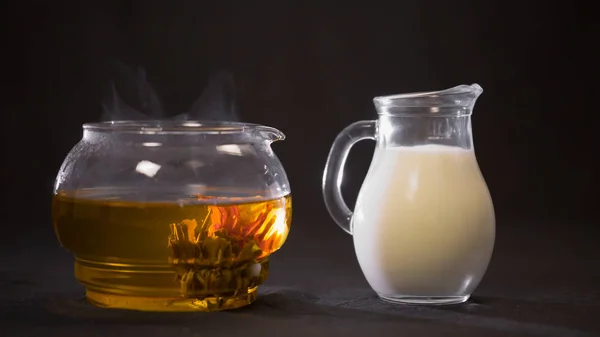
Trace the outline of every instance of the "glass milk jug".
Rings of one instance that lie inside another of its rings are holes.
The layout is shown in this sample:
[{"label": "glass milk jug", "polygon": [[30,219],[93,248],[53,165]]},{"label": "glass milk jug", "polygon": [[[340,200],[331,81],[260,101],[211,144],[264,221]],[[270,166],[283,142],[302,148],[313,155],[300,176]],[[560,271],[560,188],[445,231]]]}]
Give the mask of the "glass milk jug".
[{"label": "glass milk jug", "polygon": [[[340,227],[353,236],[355,252],[360,266],[369,284],[382,300],[395,303],[428,304],[449,304],[466,302],[478,285],[486,270],[492,254],[495,237],[495,216],[491,197],[476,160],[471,129],[471,113],[476,100],[483,90],[478,84],[458,86],[442,91],[394,95],[373,98],[379,120],[357,122],[345,128],[335,139],[328,158],[323,179],[323,193],[326,206],[331,216]],[[353,144],[364,139],[376,140],[376,148],[369,170],[360,190],[354,211],[349,210],[342,197],[340,188],[345,160]]]}]

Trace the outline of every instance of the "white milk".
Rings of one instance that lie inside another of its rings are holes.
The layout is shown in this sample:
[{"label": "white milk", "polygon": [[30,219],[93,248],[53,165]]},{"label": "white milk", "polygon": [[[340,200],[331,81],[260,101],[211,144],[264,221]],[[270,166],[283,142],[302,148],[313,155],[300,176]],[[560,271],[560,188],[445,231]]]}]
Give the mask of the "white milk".
[{"label": "white milk", "polygon": [[495,234],[495,220],[493,207],[489,192],[481,174],[473,150],[437,145],[411,147],[377,148],[368,174],[359,194],[353,219],[353,234],[355,249],[359,263],[371,287],[380,295],[388,297],[407,296],[468,296],[477,286],[487,268],[493,249]]}]

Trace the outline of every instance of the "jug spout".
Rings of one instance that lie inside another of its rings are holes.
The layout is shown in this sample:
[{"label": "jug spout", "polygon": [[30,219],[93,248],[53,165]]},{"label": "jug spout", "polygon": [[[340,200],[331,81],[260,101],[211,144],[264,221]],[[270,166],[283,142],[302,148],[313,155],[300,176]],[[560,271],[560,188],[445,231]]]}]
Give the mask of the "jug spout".
[{"label": "jug spout", "polygon": [[482,87],[475,83],[470,85],[460,85],[440,91],[420,92],[392,95],[375,97],[373,101],[379,115],[389,115],[396,116],[420,114],[433,114],[439,116],[466,116],[470,115],[477,99],[483,91]]}]

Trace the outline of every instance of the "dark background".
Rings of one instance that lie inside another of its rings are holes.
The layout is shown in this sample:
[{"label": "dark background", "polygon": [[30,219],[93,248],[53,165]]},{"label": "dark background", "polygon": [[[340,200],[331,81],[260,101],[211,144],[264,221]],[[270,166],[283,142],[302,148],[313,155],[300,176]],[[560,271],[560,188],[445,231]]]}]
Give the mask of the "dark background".
[{"label": "dark background", "polygon": [[[326,242],[336,237],[340,248],[331,259],[353,261],[350,238],[337,228],[326,212],[321,195],[321,178],[329,148],[337,133],[353,121],[377,118],[371,100],[378,95],[443,89],[460,84],[478,83],[485,89],[474,110],[473,129],[477,156],[494,201],[498,219],[498,245],[484,289],[499,289],[506,280],[492,279],[520,272],[540,263],[530,261],[514,269],[524,251],[536,255],[554,254],[554,260],[544,262],[546,273],[524,283],[513,279],[514,294],[530,293],[543,281],[577,289],[582,283],[582,292],[597,299],[596,274],[589,274],[597,240],[598,165],[597,60],[598,25],[590,9],[576,2],[492,1],[423,1],[369,2],[216,1],[4,1],[1,12],[3,25],[2,99],[3,211],[3,244],[15,243],[26,250],[32,237],[41,236],[56,250],[50,218],[50,200],[54,178],[64,157],[81,136],[81,123],[99,120],[102,112],[100,104],[111,79],[106,64],[113,59],[146,69],[148,78],[158,91],[170,115],[185,112],[206,86],[210,73],[223,68],[234,74],[241,121],[270,125],[283,131],[289,138],[273,147],[287,170],[294,198],[294,218],[288,257],[303,255],[305,242]],[[367,142],[357,144],[348,162],[344,192],[351,206],[369,165],[374,144]],[[570,278],[579,275],[560,259],[567,255],[581,262],[580,280]],[[569,270],[570,276],[553,276],[552,271]]]},{"label": "dark background", "polygon": [[[593,214],[598,175],[593,175],[598,143],[593,78],[597,60],[591,49],[594,20],[585,19],[586,9],[574,3],[558,5],[503,1],[402,1],[393,6],[376,3],[336,5],[273,1],[254,6],[245,2],[141,1],[21,1],[2,11],[9,43],[5,45],[3,79],[5,83],[3,147],[5,187],[4,194],[10,198],[9,204],[33,210],[26,218],[37,223],[47,223],[53,180],[65,155],[81,136],[81,123],[99,120],[102,111],[100,105],[110,80],[106,65],[112,60],[145,67],[149,79],[161,96],[168,112],[174,115],[185,111],[203,91],[212,70],[225,69],[234,74],[241,120],[277,127],[289,136],[285,142],[273,145],[288,173],[296,201],[295,211],[321,221],[326,215],[320,192],[321,177],[329,147],[337,133],[352,121],[376,118],[371,99],[378,95],[441,89],[460,84],[478,83],[485,89],[472,116],[477,155],[499,215],[553,215],[571,219]],[[369,163],[373,146],[366,141],[354,151],[348,164],[347,195],[352,203]],[[8,221],[23,221],[23,214],[7,212]]]}]

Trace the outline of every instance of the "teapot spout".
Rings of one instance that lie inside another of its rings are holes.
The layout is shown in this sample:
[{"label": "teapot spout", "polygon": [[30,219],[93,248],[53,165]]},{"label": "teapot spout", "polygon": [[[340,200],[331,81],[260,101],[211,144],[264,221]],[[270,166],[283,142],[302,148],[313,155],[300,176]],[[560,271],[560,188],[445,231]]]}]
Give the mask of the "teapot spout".
[{"label": "teapot spout", "polygon": [[273,142],[285,140],[286,136],[283,132],[277,129],[271,127],[263,126],[258,126],[257,128],[257,132],[260,138],[264,139],[265,140],[270,143],[274,143]]}]

